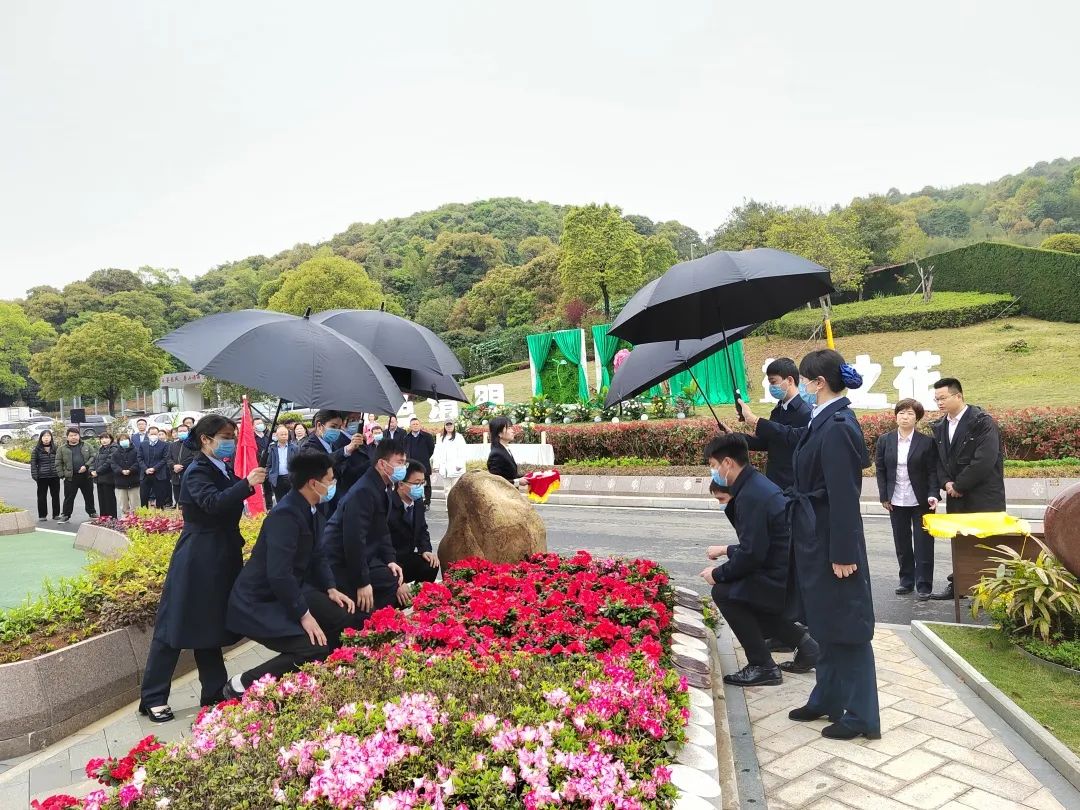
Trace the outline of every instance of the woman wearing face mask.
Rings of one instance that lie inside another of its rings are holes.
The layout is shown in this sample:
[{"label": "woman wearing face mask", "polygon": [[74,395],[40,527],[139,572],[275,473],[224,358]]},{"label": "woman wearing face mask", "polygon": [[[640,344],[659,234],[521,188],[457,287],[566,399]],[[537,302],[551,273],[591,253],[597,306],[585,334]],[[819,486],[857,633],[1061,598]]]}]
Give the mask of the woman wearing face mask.
[{"label": "woman wearing face mask", "polygon": [[116,518],[118,514],[114,474],[112,468],[112,457],[117,449],[112,436],[108,432],[104,432],[99,436],[100,447],[98,452],[91,462],[90,467],[91,475],[96,485],[98,499],[99,513],[102,517]]},{"label": "woman wearing face mask", "polygon": [[117,446],[110,459],[114,482],[114,493],[117,499],[117,515],[123,516],[132,512],[139,507],[141,470],[139,464],[138,452],[127,432],[117,433]]},{"label": "woman wearing face mask", "polygon": [[227,678],[221,648],[239,639],[226,629],[226,612],[231,589],[243,565],[243,541],[239,528],[245,499],[256,493],[267,475],[264,468],[256,468],[243,479],[236,477],[223,461],[236,455],[236,425],[221,415],[208,415],[200,419],[188,436],[188,445],[197,455],[182,479],[179,502],[185,525],[172,555],[161,596],[142,685],[140,709],[153,722],[165,722],[175,718],[168,704],[171,682],[181,650],[193,649],[202,689],[200,702],[205,706],[219,701]]},{"label": "woman wearing face mask", "polygon": [[187,441],[189,437],[191,428],[185,422],[177,428],[176,440],[170,443],[168,449],[168,466],[172,493],[173,503],[179,506],[180,491],[183,474],[195,458],[196,452],[189,446]]},{"label": "woman wearing face mask", "polygon": [[503,478],[518,487],[525,485],[525,479],[520,476],[516,462],[508,448],[514,437],[514,428],[507,417],[496,417],[490,421],[489,428],[491,440],[491,448],[487,464],[488,472]]},{"label": "woman wearing face mask", "polygon": [[457,433],[453,421],[447,420],[437,441],[434,456],[434,465],[444,483],[444,493],[447,497],[452,488],[465,472],[467,463],[467,451],[464,437]]},{"label": "woman wearing face mask", "polygon": [[861,429],[843,390],[862,386],[862,378],[836,351],[825,349],[806,354],[799,366],[801,395],[813,406],[810,424],[805,428],[786,427],[754,416],[743,404],[746,421],[762,439],[784,437],[793,448],[794,483],[790,495],[791,534],[798,580],[811,634],[820,644],[821,655],[816,667],[816,685],[806,705],[790,712],[790,719],[809,722],[826,716],[831,723],[822,730],[822,736],[834,739],[879,738],[881,732],[874,657],[871,642],[874,632],[874,613],[860,505],[862,471],[870,462]]}]

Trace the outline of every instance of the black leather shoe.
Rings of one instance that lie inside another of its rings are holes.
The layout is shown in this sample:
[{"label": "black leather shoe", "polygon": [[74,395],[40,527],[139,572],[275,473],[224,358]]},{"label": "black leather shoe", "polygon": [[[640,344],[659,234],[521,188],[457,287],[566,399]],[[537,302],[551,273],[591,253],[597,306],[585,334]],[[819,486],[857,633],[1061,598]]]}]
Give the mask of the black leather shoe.
[{"label": "black leather shoe", "polygon": [[239,692],[232,687],[231,682],[227,681],[222,690],[223,701],[240,700],[243,696],[243,692]]},{"label": "black leather shoe", "polygon": [[789,653],[794,651],[792,647],[786,644],[782,641],[778,639],[767,639],[766,642],[767,648],[769,652],[774,652]]},{"label": "black leather shoe", "polygon": [[929,598],[932,600],[939,601],[954,600],[954,590],[953,583],[950,581],[944,589],[938,592],[932,593]]},{"label": "black leather shoe", "polygon": [[778,666],[766,667],[754,665],[748,665],[734,674],[725,675],[723,679],[724,683],[741,687],[780,685],[783,681],[782,674]]},{"label": "black leather shoe", "polygon": [[140,714],[147,716],[150,721],[154,723],[163,723],[173,721],[175,717],[170,707],[166,706],[158,709],[151,709],[140,705],[139,710]]},{"label": "black leather shoe", "polygon": [[821,734],[824,738],[840,740],[851,740],[863,735],[868,739],[874,740],[882,738],[880,732],[859,731],[841,722],[835,722],[830,725],[822,729]]},{"label": "black leather shoe", "polygon": [[916,598],[920,601],[926,601],[932,599],[932,593],[928,591],[924,592],[918,592]]},{"label": "black leather shoe", "polygon": [[914,589],[910,586],[905,586],[901,585],[896,588],[894,592],[897,595],[906,595],[912,593]]},{"label": "black leather shoe", "polygon": [[781,671],[797,674],[807,673],[814,669],[820,657],[820,649],[818,643],[807,633],[800,642],[796,652],[795,658],[791,661],[780,663]]},{"label": "black leather shoe", "polygon": [[[788,716],[791,720],[802,722],[808,722],[816,720],[826,716],[825,714],[812,710],[807,705],[799,708],[791,710]],[[828,718],[830,722],[835,723],[839,721],[840,717],[831,715]]]}]

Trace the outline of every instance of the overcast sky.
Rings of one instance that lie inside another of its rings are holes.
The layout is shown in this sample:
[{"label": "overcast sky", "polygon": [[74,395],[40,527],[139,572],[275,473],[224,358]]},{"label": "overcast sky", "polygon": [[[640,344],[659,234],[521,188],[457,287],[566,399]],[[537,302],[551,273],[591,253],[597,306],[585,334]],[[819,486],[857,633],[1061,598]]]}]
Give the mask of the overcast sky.
[{"label": "overcast sky", "polygon": [[1076,46],[1080,7],[1076,2],[768,2],[418,2],[193,2],[0,0],[0,297],[16,296],[35,284],[63,285],[102,267],[174,266],[190,277],[230,260],[327,238],[354,222],[404,215],[446,203],[506,195],[562,203],[606,201],[657,220],[676,218],[704,232],[713,230],[743,198],[826,206],[866,193],[990,180],[1043,160],[1080,155]]}]

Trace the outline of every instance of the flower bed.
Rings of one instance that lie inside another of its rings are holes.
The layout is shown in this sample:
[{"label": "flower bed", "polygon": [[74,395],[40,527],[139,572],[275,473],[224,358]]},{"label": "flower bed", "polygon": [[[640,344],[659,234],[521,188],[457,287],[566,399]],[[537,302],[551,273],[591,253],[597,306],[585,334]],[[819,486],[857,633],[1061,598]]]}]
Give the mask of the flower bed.
[{"label": "flower bed", "polygon": [[[685,681],[665,665],[674,599],[665,573],[650,561],[594,560],[582,552],[569,559],[543,554],[515,566],[465,561],[447,570],[445,584],[424,584],[409,617],[386,607],[325,662],[275,681],[268,676],[251,687],[242,699],[202,711],[189,739],[151,752],[152,740],[122,770],[123,784],[93,793],[80,803],[45,805],[51,807],[156,809],[256,807],[489,808],[496,807],[669,808],[678,794],[670,780],[668,743],[682,743],[689,712]],[[93,761],[89,770],[114,784],[117,763]]]}]

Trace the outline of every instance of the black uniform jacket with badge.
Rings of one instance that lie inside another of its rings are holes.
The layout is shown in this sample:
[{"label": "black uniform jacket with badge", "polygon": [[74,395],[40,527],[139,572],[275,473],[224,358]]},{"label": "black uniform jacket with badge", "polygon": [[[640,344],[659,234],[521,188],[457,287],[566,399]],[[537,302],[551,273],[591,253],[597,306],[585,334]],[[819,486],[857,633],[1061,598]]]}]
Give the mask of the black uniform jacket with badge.
[{"label": "black uniform jacket with badge", "polygon": [[338,588],[351,596],[357,589],[371,584],[371,570],[397,561],[388,525],[389,492],[377,469],[373,465],[342,499],[338,509],[327,523],[323,537],[323,545]]},{"label": "black uniform jacket with badge", "polygon": [[962,497],[947,497],[946,508],[949,513],[999,512],[1007,509],[1003,470],[1004,455],[999,427],[989,413],[975,406],[969,406],[956,428],[952,441],[948,437],[948,420],[944,417],[934,424],[933,431],[937,449],[938,478],[942,487],[950,481]]},{"label": "black uniform jacket with badge", "polygon": [[[874,616],[865,540],[860,507],[862,472],[870,463],[862,431],[846,397],[840,397],[828,403],[806,428],[790,428],[759,419],[756,429],[757,435],[767,438],[782,436],[794,447],[794,483],[789,493],[792,541],[798,581],[812,636],[820,642],[856,644],[871,640],[874,632]],[[835,564],[856,564],[857,572],[847,577],[837,577],[831,566]]]},{"label": "black uniform jacket with badge", "polygon": [[785,497],[777,485],[748,465],[731,485],[732,498],[725,508],[725,514],[735,530],[739,543],[728,547],[728,560],[714,570],[713,577],[716,582],[730,583],[729,598],[748,603],[768,613],[780,613],[785,607],[790,550],[790,534]]},{"label": "black uniform jacket with badge", "polygon": [[391,493],[391,504],[388,523],[397,558],[400,559],[409,554],[431,552],[432,548],[429,529],[426,519],[425,508],[422,500],[414,501],[408,513],[403,500],[395,493]]},{"label": "black uniform jacket with badge", "polygon": [[[780,436],[768,441],[759,436],[751,435],[746,437],[750,450],[767,451],[766,477],[784,490],[791,486],[794,477],[792,460],[793,448]],[[769,421],[790,427],[805,427],[810,421],[811,407],[797,394],[785,407],[778,402],[770,414]]]}]

